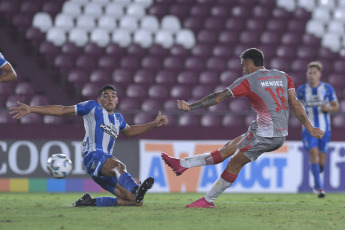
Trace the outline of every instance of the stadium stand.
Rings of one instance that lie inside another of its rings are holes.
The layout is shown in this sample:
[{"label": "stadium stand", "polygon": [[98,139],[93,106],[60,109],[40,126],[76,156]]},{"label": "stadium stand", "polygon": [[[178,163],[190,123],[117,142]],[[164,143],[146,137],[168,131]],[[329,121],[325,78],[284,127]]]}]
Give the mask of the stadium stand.
[{"label": "stadium stand", "polygon": [[[172,139],[174,132],[195,139],[204,135],[194,136],[202,130],[213,127],[226,133],[215,134],[214,138],[227,138],[232,126],[244,130],[253,116],[247,101],[241,100],[226,102],[211,108],[187,114],[176,111],[176,99],[197,100],[216,90],[221,90],[243,74],[238,57],[243,50],[253,46],[264,50],[267,68],[276,68],[286,71],[293,79],[296,87],[305,82],[305,68],[308,61],[321,60],[325,67],[323,79],[335,86],[340,102],[345,96],[343,90],[345,84],[341,74],[344,73],[345,49],[345,5],[344,1],[320,0],[296,0],[292,1],[278,0],[208,0],[48,0],[34,0],[32,4],[24,0],[2,0],[0,4],[0,12],[3,23],[0,28],[1,35],[1,51],[14,65],[19,75],[18,81],[8,87],[1,87],[1,123],[8,122],[16,126],[16,122],[9,121],[3,111],[15,104],[14,98],[33,104],[48,103],[71,104],[84,100],[94,99],[99,86],[107,82],[112,83],[118,88],[120,98],[119,111],[127,116],[135,124],[149,121],[159,109],[170,117],[169,132]],[[19,123],[25,124],[70,125],[75,120],[31,116]],[[344,116],[344,112],[337,114],[333,129],[336,133],[342,127],[341,123]],[[290,119],[291,132],[299,135],[300,127],[295,118]],[[190,134],[177,130],[186,128],[191,129]]]}]

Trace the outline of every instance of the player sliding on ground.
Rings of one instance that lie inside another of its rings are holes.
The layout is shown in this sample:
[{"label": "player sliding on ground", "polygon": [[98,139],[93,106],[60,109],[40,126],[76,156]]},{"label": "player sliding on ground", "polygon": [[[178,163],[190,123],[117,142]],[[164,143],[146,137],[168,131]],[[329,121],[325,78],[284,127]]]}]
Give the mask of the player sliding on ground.
[{"label": "player sliding on ground", "polygon": [[47,105],[49,106],[31,106],[18,102],[18,107],[14,107],[10,108],[13,118],[19,119],[31,113],[59,116],[70,115],[82,115],[84,120],[85,136],[82,145],[82,152],[84,165],[92,179],[104,189],[117,197],[104,197],[92,198],[90,194],[86,193],[72,205],[76,206],[141,206],[145,194],[152,186],[154,182],[154,178],[150,177],[145,180],[139,186],[132,177],[126,170],[126,166],[116,158],[112,154],[116,139],[120,133],[129,137],[138,135],[146,132],[154,128],[166,125],[168,121],[167,117],[159,113],[154,121],[146,124],[129,126],[125,121],[122,115],[114,112],[118,101],[116,90],[112,85],[105,85],[98,90],[97,101],[92,100],[79,103],[73,106]]},{"label": "player sliding on ground", "polygon": [[232,84],[221,92],[213,93],[194,103],[188,104],[187,102],[178,100],[177,102],[179,110],[189,111],[211,106],[217,104],[230,97],[236,98],[244,96],[249,99],[253,108],[257,114],[256,120],[251,123],[247,132],[227,143],[220,149],[212,152],[193,156],[182,159],[173,158],[162,152],[162,159],[172,168],[176,175],[180,175],[189,168],[206,165],[218,164],[230,157],[227,167],[204,197],[186,206],[188,208],[214,208],[214,202],[221,193],[231,186],[243,166],[251,161],[255,161],[262,153],[274,151],[282,146],[288,133],[289,103],[295,115],[313,137],[318,138],[322,138],[324,134],[322,130],[313,127],[309,121],[303,106],[295,95],[294,85],[290,77],[284,72],[277,70],[269,70],[264,68],[264,56],[262,52],[255,48],[244,50],[240,57],[244,75],[238,79]]}]

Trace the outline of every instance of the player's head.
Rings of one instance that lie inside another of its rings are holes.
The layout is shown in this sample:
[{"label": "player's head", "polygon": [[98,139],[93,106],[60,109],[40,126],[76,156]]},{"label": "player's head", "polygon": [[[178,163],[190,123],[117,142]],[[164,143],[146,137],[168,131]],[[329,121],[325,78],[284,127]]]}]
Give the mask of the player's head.
[{"label": "player's head", "polygon": [[307,70],[306,75],[308,81],[312,86],[316,86],[319,84],[322,73],[321,74],[323,67],[321,63],[317,61],[312,61],[314,62],[310,62],[307,66]]},{"label": "player's head", "polygon": [[98,103],[102,105],[109,113],[112,113],[116,106],[118,102],[118,99],[116,89],[114,86],[110,85],[103,85],[98,91],[97,99]]},{"label": "player's head", "polygon": [[243,73],[245,74],[249,74],[259,69],[259,68],[263,68],[264,64],[264,57],[263,52],[256,48],[252,48],[245,50],[240,56],[241,60],[241,64],[243,68]]}]

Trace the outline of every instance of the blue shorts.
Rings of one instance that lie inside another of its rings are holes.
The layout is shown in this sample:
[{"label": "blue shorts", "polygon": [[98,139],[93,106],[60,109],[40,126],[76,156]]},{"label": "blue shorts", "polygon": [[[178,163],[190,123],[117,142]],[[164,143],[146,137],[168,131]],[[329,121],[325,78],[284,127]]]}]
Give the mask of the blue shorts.
[{"label": "blue shorts", "polygon": [[326,131],[324,135],[321,139],[318,139],[310,135],[308,131],[307,130],[303,130],[302,133],[302,138],[303,146],[307,152],[308,151],[316,146],[321,152],[326,153],[328,152],[328,145],[330,141],[331,133],[330,131]]},{"label": "blue shorts", "polygon": [[92,177],[92,179],[104,189],[115,195],[114,192],[115,187],[118,182],[116,176],[112,177],[109,177],[100,175],[100,170],[104,164],[107,159],[113,157],[113,155],[104,153],[105,152],[99,151],[95,151],[87,154],[84,158],[83,162],[88,174]]}]

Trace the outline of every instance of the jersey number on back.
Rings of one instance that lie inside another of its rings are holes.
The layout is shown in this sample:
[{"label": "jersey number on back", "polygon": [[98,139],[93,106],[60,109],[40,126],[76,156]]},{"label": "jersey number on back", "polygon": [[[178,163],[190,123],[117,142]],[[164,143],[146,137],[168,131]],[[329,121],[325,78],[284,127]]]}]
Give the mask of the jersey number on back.
[{"label": "jersey number on back", "polygon": [[287,100],[284,96],[284,92],[283,88],[279,87],[276,88],[276,93],[278,96],[280,100],[280,103],[277,98],[277,97],[274,93],[271,88],[267,87],[266,86],[265,91],[268,91],[274,100],[277,106],[276,110],[277,112],[282,110],[283,109],[288,110],[287,101]]}]

